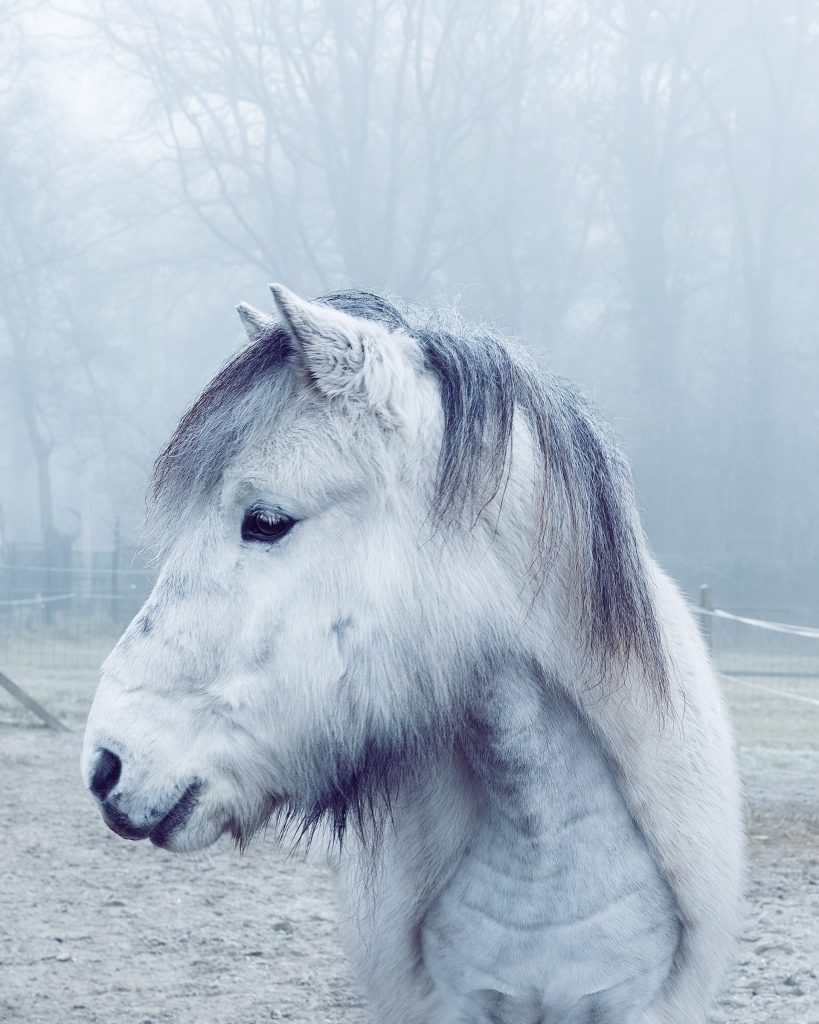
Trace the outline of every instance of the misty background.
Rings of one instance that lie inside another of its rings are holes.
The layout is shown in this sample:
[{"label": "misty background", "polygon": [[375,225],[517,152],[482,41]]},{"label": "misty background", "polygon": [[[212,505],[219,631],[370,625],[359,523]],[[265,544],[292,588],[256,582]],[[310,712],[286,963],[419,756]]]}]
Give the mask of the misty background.
[{"label": "misty background", "polygon": [[128,545],[137,543],[151,461],[194,395],[244,339],[234,308],[241,299],[271,309],[266,282],[277,279],[305,296],[352,285],[425,303],[450,302],[522,339],[551,370],[576,380],[612,423],[631,461],[649,538],[662,563],[691,592],[706,579],[724,604],[811,613],[819,604],[819,243],[819,9],[813,0],[265,0],[109,0],[57,4],[0,0],[0,544],[40,544],[44,549],[109,550],[116,527]]}]

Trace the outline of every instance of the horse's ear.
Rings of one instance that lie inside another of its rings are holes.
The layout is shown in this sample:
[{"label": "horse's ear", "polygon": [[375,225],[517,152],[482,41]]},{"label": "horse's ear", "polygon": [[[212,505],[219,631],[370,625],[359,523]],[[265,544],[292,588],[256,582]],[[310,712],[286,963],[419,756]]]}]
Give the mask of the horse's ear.
[{"label": "horse's ear", "polygon": [[294,353],[301,368],[320,391],[330,397],[347,397],[373,409],[395,413],[406,404],[407,390],[413,385],[415,374],[408,355],[409,339],[393,336],[379,323],[353,316],[324,304],[303,300],[281,284],[271,284],[270,288],[279,311],[293,342]]},{"label": "horse's ear", "polygon": [[258,341],[275,326],[275,320],[249,304],[241,302],[236,308],[250,342],[254,343]]}]

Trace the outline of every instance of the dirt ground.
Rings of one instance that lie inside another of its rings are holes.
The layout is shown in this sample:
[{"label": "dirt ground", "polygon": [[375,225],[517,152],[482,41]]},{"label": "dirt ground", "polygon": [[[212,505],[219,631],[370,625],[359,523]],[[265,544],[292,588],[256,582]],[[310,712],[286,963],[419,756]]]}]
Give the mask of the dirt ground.
[{"label": "dirt ground", "polygon": [[[14,676],[72,728],[69,734],[52,734],[0,693],[0,1021],[30,1024],[256,1024],[283,1019],[299,1024],[361,1024],[368,1019],[338,946],[331,875],[320,865],[287,858],[268,840],[259,840],[242,856],[225,840],[206,852],[181,858],[143,843],[126,843],[107,831],[80,783],[78,763],[83,721],[93,688],[93,674],[73,672]],[[819,1024],[819,747],[800,750],[754,748],[743,751],[751,837],[751,873],[748,916],[734,974],[712,1020],[740,1024]]]}]

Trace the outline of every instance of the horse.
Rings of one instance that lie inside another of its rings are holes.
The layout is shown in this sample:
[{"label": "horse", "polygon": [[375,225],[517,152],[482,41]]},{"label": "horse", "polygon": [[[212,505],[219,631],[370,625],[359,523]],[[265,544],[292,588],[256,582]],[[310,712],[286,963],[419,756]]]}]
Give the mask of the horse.
[{"label": "horse", "polygon": [[337,870],[346,950],[378,1024],[702,1024],[728,971],[742,909],[744,846],[740,791],[731,728],[712,664],[682,594],[656,565],[639,522],[629,467],[607,428],[575,387],[548,372],[491,327],[467,325],[453,310],[432,311],[362,291],[334,292],[311,302],[273,284],[274,312],[238,306],[249,339],[193,403],[155,463],[145,523],[160,561],[155,587],[104,664],[84,738],[82,773],[107,825],[121,836],[179,852],[204,848],[226,833],[242,846],[270,822],[295,840],[324,836]]}]

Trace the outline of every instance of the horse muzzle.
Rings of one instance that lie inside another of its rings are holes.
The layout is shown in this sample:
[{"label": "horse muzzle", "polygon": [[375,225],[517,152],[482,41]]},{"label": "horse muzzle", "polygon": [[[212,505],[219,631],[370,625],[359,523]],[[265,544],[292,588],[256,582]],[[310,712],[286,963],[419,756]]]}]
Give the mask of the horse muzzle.
[{"label": "horse muzzle", "polygon": [[175,836],[185,828],[200,798],[203,784],[197,779],[192,780],[183,790],[180,796],[168,806],[151,807],[149,811],[138,816],[131,810],[126,810],[126,793],[120,785],[123,767],[120,757],[110,750],[104,748],[97,751],[88,787],[98,802],[101,814],[107,826],[120,837],[131,840],[149,839],[155,846],[168,847]]}]

